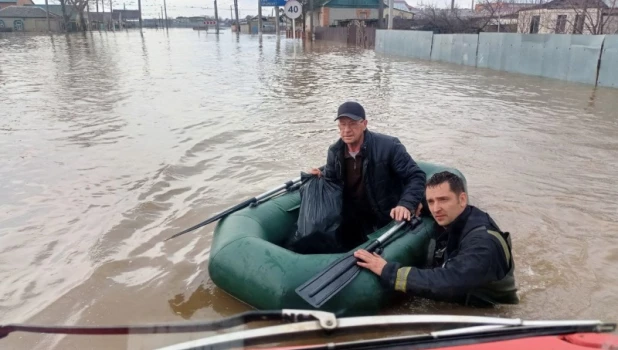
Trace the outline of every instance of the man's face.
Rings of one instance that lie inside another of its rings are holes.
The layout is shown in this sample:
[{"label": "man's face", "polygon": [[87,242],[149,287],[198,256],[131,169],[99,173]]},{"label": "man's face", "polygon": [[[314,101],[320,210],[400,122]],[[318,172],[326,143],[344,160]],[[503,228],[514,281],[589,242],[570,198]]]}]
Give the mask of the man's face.
[{"label": "man's face", "polygon": [[342,117],[338,119],[338,126],[340,131],[340,135],[343,141],[347,144],[354,144],[359,142],[362,136],[367,124],[367,120],[356,121],[348,117]]},{"label": "man's face", "polygon": [[467,204],[467,195],[464,191],[458,195],[452,191],[448,182],[445,182],[440,185],[426,188],[426,198],[430,211],[437,223],[441,226],[446,226],[453,222],[464,210]]}]

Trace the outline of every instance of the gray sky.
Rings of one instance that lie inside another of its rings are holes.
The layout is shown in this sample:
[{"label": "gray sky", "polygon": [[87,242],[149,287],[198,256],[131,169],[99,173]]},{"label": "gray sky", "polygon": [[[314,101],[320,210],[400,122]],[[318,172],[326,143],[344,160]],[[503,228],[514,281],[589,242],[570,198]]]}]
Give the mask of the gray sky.
[{"label": "gray sky", "polygon": [[[168,17],[209,15],[214,16],[214,0],[165,0],[166,2]],[[142,0],[142,10],[143,18],[151,18],[158,17],[163,5],[163,0]],[[257,0],[238,0],[239,6],[239,16],[244,18],[248,15],[257,15]],[[230,18],[230,6],[233,5],[233,0],[218,0],[219,16],[223,18]],[[119,9],[124,6],[128,9],[138,9],[137,0],[111,0],[113,8]],[[450,6],[450,0],[422,0],[424,4],[431,4],[445,8]],[[470,8],[472,3],[471,0],[456,0],[456,4],[463,8]],[[421,0],[407,0],[408,4],[415,7],[421,5]],[[263,7],[263,15],[271,15],[274,7]],[[91,0],[91,11],[95,11],[96,6],[94,4],[96,0]],[[105,7],[108,11],[110,0],[103,0],[105,3]],[[44,0],[34,0],[38,4],[44,4]],[[50,4],[59,4],[58,0],[51,0]]]}]

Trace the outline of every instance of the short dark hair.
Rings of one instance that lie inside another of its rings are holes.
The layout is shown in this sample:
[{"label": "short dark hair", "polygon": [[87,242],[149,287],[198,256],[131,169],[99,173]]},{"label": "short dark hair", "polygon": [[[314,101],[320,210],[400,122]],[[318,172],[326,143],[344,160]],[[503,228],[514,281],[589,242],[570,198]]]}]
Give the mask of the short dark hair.
[{"label": "short dark hair", "polygon": [[426,183],[426,187],[434,187],[442,184],[447,181],[451,190],[458,195],[465,191],[464,184],[460,177],[448,171],[443,171],[434,174]]}]

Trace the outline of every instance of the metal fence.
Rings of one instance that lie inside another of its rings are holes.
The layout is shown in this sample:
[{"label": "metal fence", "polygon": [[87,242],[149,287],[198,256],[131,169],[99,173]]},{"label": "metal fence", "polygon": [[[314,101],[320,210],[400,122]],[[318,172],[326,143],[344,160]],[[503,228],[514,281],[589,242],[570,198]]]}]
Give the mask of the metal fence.
[{"label": "metal fence", "polygon": [[600,67],[598,82],[599,85],[604,86],[618,88],[618,35],[608,35],[605,39],[601,56]]},{"label": "metal fence", "polygon": [[437,35],[433,35],[433,43],[431,51],[431,60],[435,61],[439,61],[472,66],[476,66],[477,59],[478,39],[478,35],[472,34],[439,34]]},{"label": "metal fence", "polygon": [[353,24],[352,24],[346,27],[315,27],[315,39],[318,40],[333,41],[370,49],[375,48],[376,34],[376,28]]},{"label": "metal fence", "polygon": [[618,35],[575,35],[495,33],[465,34],[438,34],[422,31],[378,30],[376,36],[376,52],[452,63],[523,74],[539,76],[563,80],[618,88]]},{"label": "metal fence", "polygon": [[378,52],[416,58],[429,60],[431,57],[433,32],[429,31],[385,30],[378,30],[376,34],[376,51]]},{"label": "metal fence", "polygon": [[477,66],[516,73],[539,76],[581,83],[595,84],[597,77],[598,62],[601,54],[601,46],[605,36],[599,35],[560,35],[515,34],[481,33],[479,37],[479,48]]}]

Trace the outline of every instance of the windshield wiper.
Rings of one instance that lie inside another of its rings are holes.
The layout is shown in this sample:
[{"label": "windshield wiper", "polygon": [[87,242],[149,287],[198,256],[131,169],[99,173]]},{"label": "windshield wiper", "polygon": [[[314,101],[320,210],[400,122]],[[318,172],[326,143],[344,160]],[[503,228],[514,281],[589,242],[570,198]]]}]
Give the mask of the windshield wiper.
[{"label": "windshield wiper", "polygon": [[334,328],[336,324],[335,315],[327,312],[284,309],[273,311],[251,311],[218,320],[205,322],[192,322],[169,324],[130,325],[110,326],[92,326],[88,327],[76,326],[52,326],[17,324],[0,325],[0,338],[6,337],[10,333],[19,331],[23,332],[84,335],[111,335],[134,334],[155,334],[212,331],[225,329],[247,324],[251,322],[264,321],[299,322],[311,320],[316,320],[325,329]]},{"label": "windshield wiper", "polygon": [[[507,330],[511,332],[528,332],[543,329],[547,332],[562,332],[566,329],[573,330],[585,330],[591,332],[610,332],[616,329],[616,324],[609,324],[596,320],[552,321],[526,321],[519,319],[511,319],[475,316],[435,315],[392,315],[390,316],[372,316],[345,318],[337,319],[335,330],[342,330],[348,329],[403,326],[418,325],[458,325],[465,328],[460,328],[403,338],[418,341],[424,341],[447,337],[483,334],[487,332]],[[248,330],[244,330],[232,333],[217,335],[160,348],[157,350],[219,349],[240,346],[252,346],[293,335],[297,341],[298,334],[309,333],[327,330],[332,331],[334,328],[324,329],[317,320],[293,324],[273,326]],[[316,349],[325,348],[332,348],[335,344],[330,343],[324,346],[317,346]]]},{"label": "windshield wiper", "polygon": [[353,350],[374,349],[378,348],[382,350],[395,349],[411,346],[418,349],[450,347],[495,342],[533,337],[566,335],[577,333],[589,333],[612,332],[616,328],[612,325],[570,324],[572,325],[555,324],[542,326],[538,325],[519,326],[492,325],[467,327],[450,330],[438,331],[417,335],[393,337],[356,341],[310,345],[303,347],[294,347],[298,350],[319,350],[346,349]]},{"label": "windshield wiper", "polygon": [[513,319],[493,317],[446,315],[398,315],[337,318],[334,314],[322,311],[285,309],[274,311],[252,311],[219,320],[204,322],[190,322],[186,323],[114,326],[93,326],[89,327],[71,326],[53,326],[12,324],[0,326],[0,339],[13,332],[53,333],[58,334],[89,335],[154,334],[214,331],[230,328],[258,321],[270,321],[291,322],[291,324],[283,324],[221,334],[164,347],[159,350],[177,350],[225,348],[237,345],[245,346],[258,344],[269,340],[284,339],[285,336],[305,334],[316,332],[331,332],[338,330],[404,326],[407,330],[412,326],[454,325],[459,328],[406,337],[389,338],[378,340],[337,344],[337,347],[364,347],[373,344],[390,344],[394,342],[424,342],[453,337],[464,337],[468,336],[483,337],[499,333],[503,336],[517,334],[542,334],[559,334],[576,331],[601,332],[610,332],[616,329],[616,324],[603,323],[597,320],[549,321],[526,321],[519,319]]}]

